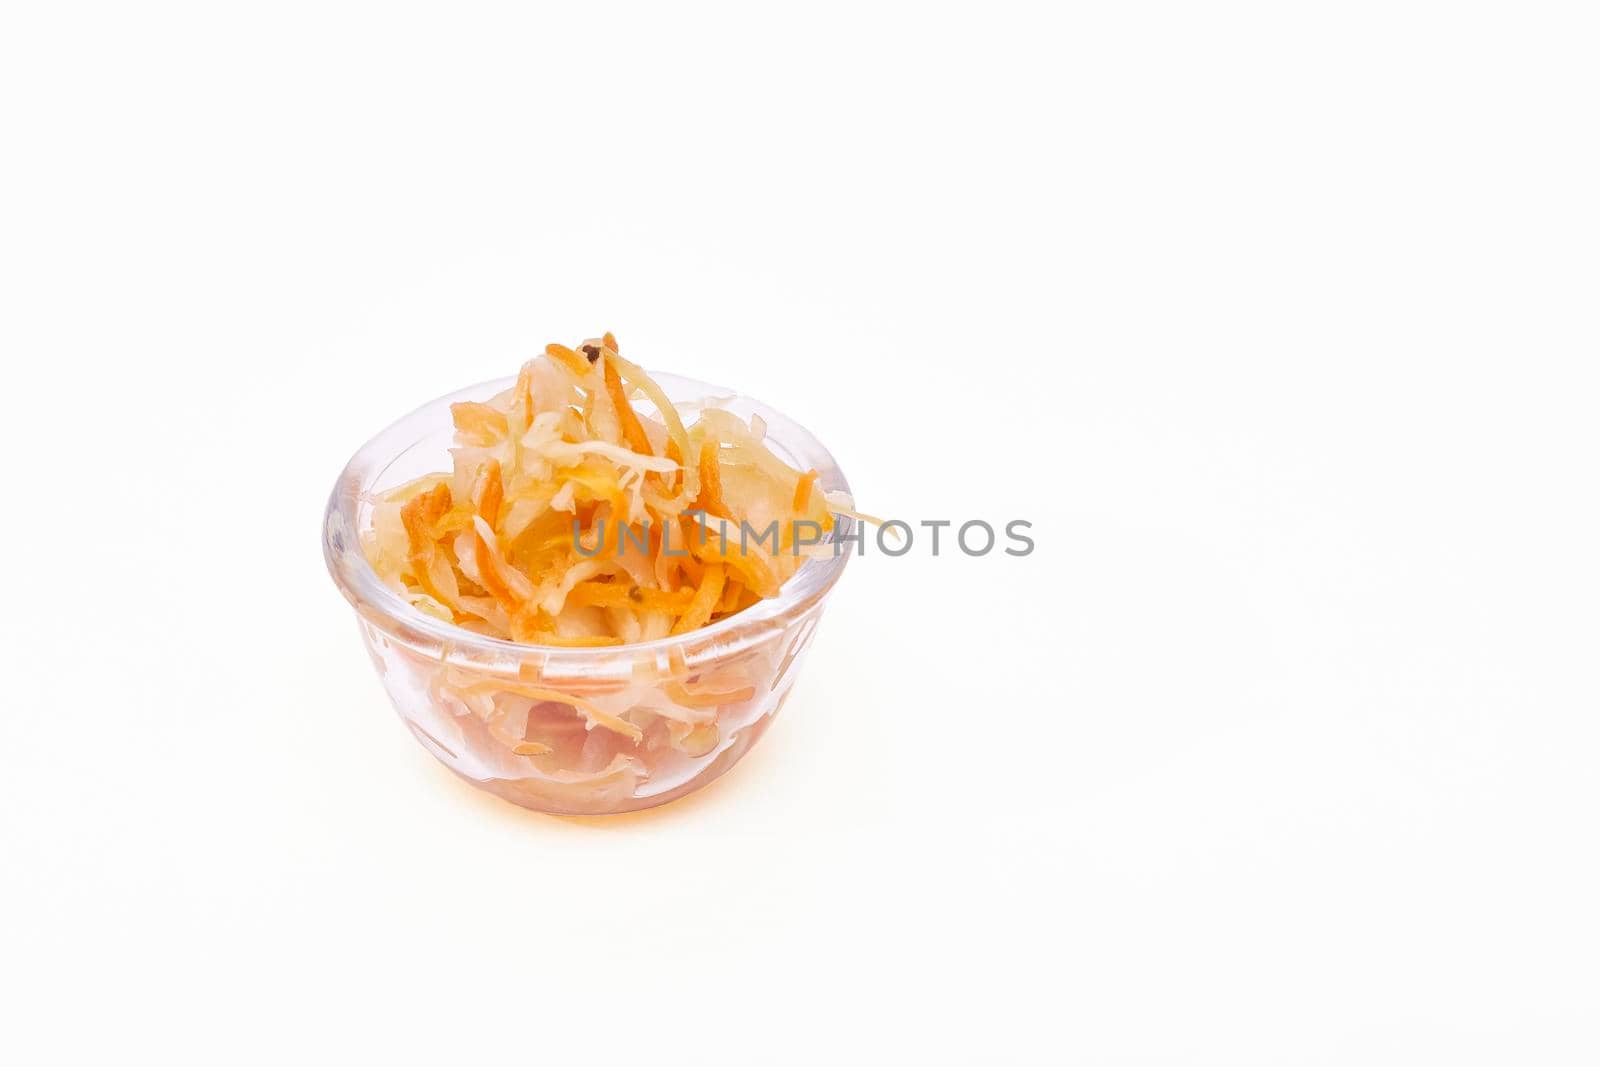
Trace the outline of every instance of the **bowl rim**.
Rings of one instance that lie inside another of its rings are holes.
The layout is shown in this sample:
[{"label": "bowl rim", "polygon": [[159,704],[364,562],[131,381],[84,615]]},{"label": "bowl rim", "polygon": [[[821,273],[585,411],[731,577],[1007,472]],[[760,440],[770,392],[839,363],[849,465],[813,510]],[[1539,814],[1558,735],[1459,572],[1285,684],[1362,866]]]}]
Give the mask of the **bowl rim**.
[{"label": "bowl rim", "polygon": [[[473,632],[420,611],[381,580],[360,547],[361,509],[373,484],[408,450],[449,424],[449,405],[465,400],[481,400],[514,386],[515,376],[487,380],[429,400],[388,425],[359,448],[343,468],[329,496],[321,525],[324,558],[332,579],[360,616],[393,638],[445,662],[468,662],[479,670],[496,667],[516,669],[535,657],[557,673],[615,674],[617,666],[630,669],[642,653],[667,661],[675,648],[689,665],[737,652],[781,629],[826,598],[848,562],[857,521],[841,514],[827,543],[835,546],[834,555],[808,559],[782,586],[778,594],[706,627],[645,642],[591,647],[549,646],[522,643]],[[766,420],[769,443],[818,472],[817,486],[825,491],[851,493],[847,479],[827,448],[800,424],[750,396],[692,378],[651,371],[651,377],[676,404],[683,393],[696,392],[723,403],[751,407]]]}]

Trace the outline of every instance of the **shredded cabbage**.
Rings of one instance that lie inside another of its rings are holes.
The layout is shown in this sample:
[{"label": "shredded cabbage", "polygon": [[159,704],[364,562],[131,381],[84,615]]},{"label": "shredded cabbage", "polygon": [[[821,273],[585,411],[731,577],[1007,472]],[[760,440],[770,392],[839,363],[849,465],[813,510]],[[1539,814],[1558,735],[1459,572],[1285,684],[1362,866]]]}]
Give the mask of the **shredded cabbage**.
[{"label": "shredded cabbage", "polygon": [[[615,339],[608,334],[571,348],[555,344],[523,366],[513,387],[485,401],[454,404],[452,469],[413,480],[378,497],[362,545],[378,576],[420,610],[476,633],[541,647],[617,646],[694,632],[772,596],[816,551],[794,552],[797,521],[831,532],[838,504],[817,486],[817,471],[795,471],[768,448],[763,420],[741,421],[709,400],[679,409],[644,371],[620,357]],[[520,681],[479,675],[441,661],[430,666],[430,698],[455,721],[452,743],[506,761],[505,778],[545,792],[602,786],[626,791],[661,768],[662,752],[698,761],[726,743],[722,717],[757,705],[771,672],[754,662],[732,661],[690,673],[677,655],[670,673],[606,690],[540,677],[530,661]]]}]

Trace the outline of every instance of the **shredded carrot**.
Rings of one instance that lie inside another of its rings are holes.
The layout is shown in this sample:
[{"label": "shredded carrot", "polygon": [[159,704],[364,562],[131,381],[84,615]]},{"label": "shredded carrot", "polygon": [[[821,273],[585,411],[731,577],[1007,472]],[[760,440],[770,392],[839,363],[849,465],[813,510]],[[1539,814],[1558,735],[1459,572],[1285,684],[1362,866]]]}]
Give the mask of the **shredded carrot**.
[{"label": "shredded carrot", "polygon": [[588,373],[590,368],[587,360],[572,349],[556,343],[552,343],[546,346],[546,353],[554,360],[579,377],[585,377]]},{"label": "shredded carrot", "polygon": [[744,591],[744,587],[738,577],[727,580],[714,614],[730,614],[738,609],[741,596]]},{"label": "shredded carrot", "polygon": [[451,494],[448,485],[441,483],[429,491],[413,498],[400,509],[400,516],[408,541],[408,561],[414,580],[424,593],[448,607],[448,602],[437,588],[429,571],[435,552],[431,526],[451,505]]},{"label": "shredded carrot", "polygon": [[535,404],[533,390],[532,362],[524,365],[519,374],[516,389],[516,399],[521,404],[523,411],[523,420],[522,427],[525,431],[535,415]]},{"label": "shredded carrot", "polygon": [[587,647],[606,647],[624,644],[620,637],[605,635],[593,635],[565,636],[549,632],[538,635],[538,643],[558,647],[582,648]]},{"label": "shredded carrot", "polygon": [[477,513],[493,527],[497,522],[504,495],[501,466],[498,460],[491,459],[484,467],[480,476],[481,488],[477,497]]},{"label": "shredded carrot", "polygon": [[487,404],[475,402],[459,402],[451,405],[452,419],[457,430],[465,435],[483,441],[504,437],[508,432],[508,423],[505,413]]},{"label": "shredded carrot", "polygon": [[715,443],[708,442],[702,445],[699,464],[700,492],[695,506],[707,514],[726,517],[728,513],[727,506],[722,497],[719,460],[717,455],[718,449]]},{"label": "shredded carrot", "polygon": [[510,615],[515,617],[523,605],[499,572],[497,560],[488,540],[479,528],[474,530],[474,561],[478,574],[479,582],[495,601]]},{"label": "shredded carrot", "polygon": [[606,390],[617,412],[625,439],[632,450],[643,455],[653,454],[646,434],[626,396],[620,377],[612,361],[606,359],[603,372]]},{"label": "shredded carrot", "polygon": [[567,604],[573,606],[617,607],[667,611],[676,614],[686,610],[693,601],[694,591],[667,591],[640,587],[620,582],[609,583],[586,581],[577,584],[568,595]]},{"label": "shredded carrot", "polygon": [[719,565],[713,564],[706,567],[701,583],[687,609],[673,628],[673,634],[683,633],[703,626],[710,618],[719,600],[725,580],[725,570]]},{"label": "shredded carrot", "polygon": [[801,475],[796,487],[793,507],[798,512],[804,512],[808,506],[812,488],[819,475],[815,469],[810,469]]}]

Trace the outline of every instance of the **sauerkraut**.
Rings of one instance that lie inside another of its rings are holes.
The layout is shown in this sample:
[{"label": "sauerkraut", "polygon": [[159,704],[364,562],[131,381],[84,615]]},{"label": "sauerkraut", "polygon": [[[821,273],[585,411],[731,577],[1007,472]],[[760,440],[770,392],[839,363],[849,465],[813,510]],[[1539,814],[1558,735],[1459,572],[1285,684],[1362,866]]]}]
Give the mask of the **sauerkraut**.
[{"label": "sauerkraut", "polygon": [[[610,333],[571,348],[555,343],[523,366],[514,386],[486,401],[454,404],[453,468],[390,490],[376,501],[362,547],[378,575],[419,610],[471,631],[534,646],[619,646],[695,631],[776,594],[834,523],[815,470],[794,470],[765,445],[765,428],[709,406],[690,425],[649,375],[622,357]],[[629,736],[637,732],[586,701],[566,701],[591,722]],[[563,699],[530,689],[522,695],[535,700]]]}]

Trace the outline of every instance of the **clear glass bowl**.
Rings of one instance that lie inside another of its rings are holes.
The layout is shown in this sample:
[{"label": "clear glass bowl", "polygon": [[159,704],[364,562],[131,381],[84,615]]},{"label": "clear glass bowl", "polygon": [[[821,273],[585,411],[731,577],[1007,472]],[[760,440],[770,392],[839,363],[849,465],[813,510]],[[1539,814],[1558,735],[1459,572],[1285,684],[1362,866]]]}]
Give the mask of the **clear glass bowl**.
[{"label": "clear glass bowl", "polygon": [[[370,525],[373,496],[430,472],[450,470],[451,403],[487,399],[515,384],[508,378],[471,387],[430,402],[392,425],[362,447],[343,470],[327,505],[323,531],[324,555],[333,578],[358,615],[360,632],[399,717],[428,751],[469,783],[534,811],[574,815],[621,813],[663,804],[700,788],[725,772],[758,740],[790,692],[830,591],[848,562],[852,521],[841,516],[834,534],[836,554],[807,561],[783,586],[779,595],[698,631],[650,642],[601,648],[544,648],[478,635],[416,610],[378,578],[361,550],[360,533]],[[652,375],[691,423],[697,407],[710,402],[747,420],[754,414],[766,421],[768,447],[798,470],[817,469],[823,491],[850,491],[829,451],[798,424],[756,401],[686,378]],[[638,742],[608,729],[588,727],[581,702],[627,718],[644,732]],[[542,745],[553,751],[521,754]],[[543,698],[555,694],[580,703]]]}]

